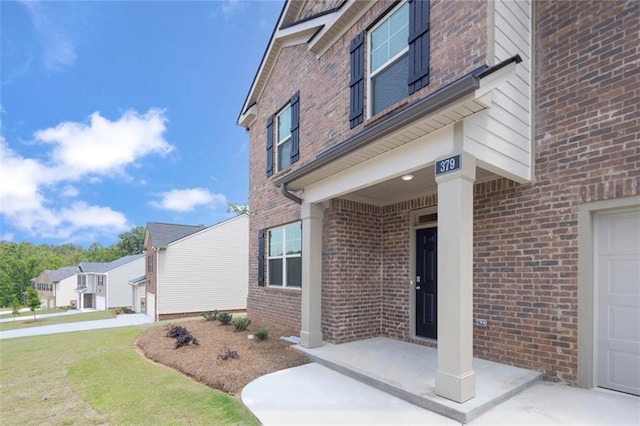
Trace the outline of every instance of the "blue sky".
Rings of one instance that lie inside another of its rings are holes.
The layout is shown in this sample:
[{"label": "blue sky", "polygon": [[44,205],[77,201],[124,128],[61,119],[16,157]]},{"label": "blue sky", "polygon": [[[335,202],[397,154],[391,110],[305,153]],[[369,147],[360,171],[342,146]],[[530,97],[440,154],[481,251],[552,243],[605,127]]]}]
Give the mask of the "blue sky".
[{"label": "blue sky", "polygon": [[235,123],[284,2],[280,1],[196,1],[18,2],[0,1],[0,240],[22,242],[60,244],[69,242],[86,246],[96,241],[108,245],[116,241],[118,234],[151,221],[209,226],[230,217],[226,202],[245,203],[248,197],[248,134]]}]

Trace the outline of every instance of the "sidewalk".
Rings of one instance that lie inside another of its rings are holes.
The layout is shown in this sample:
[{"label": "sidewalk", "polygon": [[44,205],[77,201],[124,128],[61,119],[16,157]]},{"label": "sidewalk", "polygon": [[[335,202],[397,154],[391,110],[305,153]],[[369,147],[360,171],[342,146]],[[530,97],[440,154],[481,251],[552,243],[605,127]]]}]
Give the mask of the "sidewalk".
[{"label": "sidewalk", "polygon": [[[385,425],[431,424],[438,425],[461,425],[462,423],[421,408],[320,365],[312,363],[262,376],[246,386],[241,393],[242,401],[264,425],[346,425],[350,424]],[[640,398],[615,392],[597,389],[591,390],[573,388],[567,385],[540,382],[494,408],[467,424],[476,425],[640,425]]]},{"label": "sidewalk", "polygon": [[[0,339],[5,339],[30,336],[55,334],[60,333],[119,327],[152,323],[153,321],[151,318],[143,314],[124,314],[116,316],[116,318],[101,320],[76,322],[74,323],[59,324],[4,331],[0,332]],[[56,314],[50,314],[55,316]]]}]

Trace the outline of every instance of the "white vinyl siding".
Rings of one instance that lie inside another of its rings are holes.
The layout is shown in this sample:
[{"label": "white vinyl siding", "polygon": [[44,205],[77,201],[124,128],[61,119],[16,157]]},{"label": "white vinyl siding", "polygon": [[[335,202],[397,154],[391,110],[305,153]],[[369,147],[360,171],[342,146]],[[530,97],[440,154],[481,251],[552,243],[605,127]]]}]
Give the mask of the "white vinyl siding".
[{"label": "white vinyl siding", "polygon": [[490,33],[490,66],[511,58],[518,53],[523,61],[516,66],[516,76],[492,89],[491,108],[464,119],[464,142],[465,150],[475,156],[487,168],[520,182],[530,181],[533,177],[532,161],[533,157],[532,144],[532,46],[531,17],[532,9],[530,0],[495,0],[489,8],[491,26]]},{"label": "white vinyl siding", "polygon": [[138,258],[126,264],[108,271],[105,279],[105,283],[107,290],[107,308],[122,307],[131,307],[132,295],[131,285],[128,284],[130,280],[144,275],[145,267],[145,257],[141,254]]},{"label": "white vinyl siding", "polygon": [[[246,301],[248,289],[248,216],[242,215],[210,227],[170,244],[167,248],[159,251],[156,268],[158,274],[157,291],[158,315],[177,313],[198,312],[214,310],[233,310],[246,309]],[[147,307],[149,313],[152,301],[148,296]]]},{"label": "white vinyl siding", "polygon": [[77,288],[77,276],[74,274],[62,280],[56,284],[55,294],[56,300],[56,307],[70,306],[72,300],[77,300],[77,293],[75,289]]}]

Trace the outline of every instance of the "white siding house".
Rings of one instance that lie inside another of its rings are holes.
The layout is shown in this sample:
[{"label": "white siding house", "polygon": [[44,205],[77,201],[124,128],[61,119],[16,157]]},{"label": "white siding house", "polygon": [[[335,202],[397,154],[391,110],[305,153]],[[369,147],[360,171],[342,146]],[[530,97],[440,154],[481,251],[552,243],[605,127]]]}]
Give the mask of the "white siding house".
[{"label": "white siding house", "polygon": [[214,310],[245,310],[248,287],[248,215],[240,215],[207,228],[194,228],[191,234],[159,246],[155,244],[158,239],[153,233],[157,226],[172,227],[166,224],[149,224],[147,228],[147,238],[151,240],[152,249],[155,253],[155,260],[152,273],[155,273],[155,293],[147,291],[147,314],[156,319]]},{"label": "white siding house", "polygon": [[126,256],[111,262],[81,262],[78,268],[78,286],[76,290],[78,295],[78,309],[92,308],[103,310],[116,307],[131,307],[132,303],[130,281],[144,273],[144,254]]},{"label": "white siding house", "polygon": [[38,277],[31,280],[32,286],[37,291],[42,302],[42,306],[46,308],[52,308],[70,306],[74,306],[77,296],[75,288],[77,282],[76,273],[76,267],[72,266],[68,266],[53,270],[44,270]]}]

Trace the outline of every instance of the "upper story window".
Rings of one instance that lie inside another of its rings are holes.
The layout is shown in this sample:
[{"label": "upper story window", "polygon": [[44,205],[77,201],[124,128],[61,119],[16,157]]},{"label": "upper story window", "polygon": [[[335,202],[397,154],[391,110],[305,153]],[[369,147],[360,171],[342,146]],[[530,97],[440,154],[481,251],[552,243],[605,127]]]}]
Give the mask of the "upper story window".
[{"label": "upper story window", "polygon": [[[368,90],[367,103],[367,117],[377,114],[429,84],[429,28],[430,0],[409,0],[399,4],[379,19],[373,26],[357,35],[349,45],[350,61],[350,100],[349,119],[351,129],[363,123],[365,115],[364,96],[366,82]],[[365,73],[365,50],[368,66]]]},{"label": "upper story window", "polygon": [[151,253],[147,255],[147,272],[149,273],[153,273],[153,256]]},{"label": "upper story window", "polygon": [[292,164],[291,155],[291,146],[292,142],[291,131],[291,104],[289,104],[277,115],[276,122],[276,133],[277,137],[276,144],[277,144],[276,155],[277,160],[276,162],[278,171],[284,169]]},{"label": "upper story window", "polygon": [[409,3],[404,3],[387,17],[375,26],[368,34],[369,66],[368,78],[370,115],[374,115],[404,98],[408,95],[408,86],[407,82],[408,66]]},{"label": "upper story window", "polygon": [[[271,176],[274,172],[274,155],[275,157],[275,172],[286,169],[299,159],[299,92],[296,92],[291,98],[289,103],[274,116],[270,116],[267,121],[266,134],[266,170],[267,176]],[[274,144],[276,149],[274,154]]]},{"label": "upper story window", "polygon": [[301,284],[302,249],[301,242],[301,222],[297,222],[268,230],[268,285],[272,286],[291,287],[300,288]]}]

